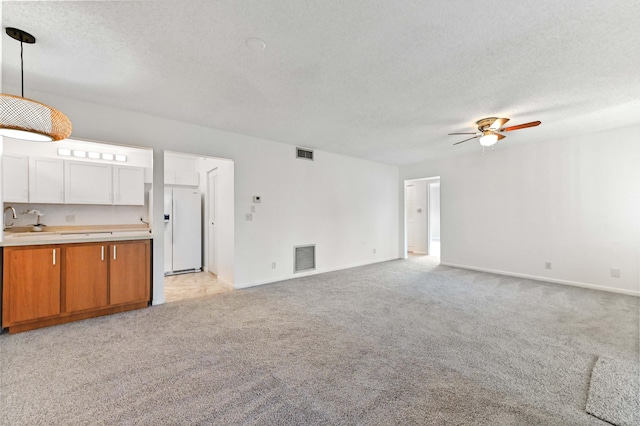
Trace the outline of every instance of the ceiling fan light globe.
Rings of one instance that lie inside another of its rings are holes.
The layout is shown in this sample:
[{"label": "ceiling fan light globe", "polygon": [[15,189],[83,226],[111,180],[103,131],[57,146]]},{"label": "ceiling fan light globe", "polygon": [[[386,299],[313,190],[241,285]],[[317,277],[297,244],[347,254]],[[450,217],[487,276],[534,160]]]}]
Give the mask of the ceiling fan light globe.
[{"label": "ceiling fan light globe", "polygon": [[488,134],[481,137],[480,137],[479,141],[482,146],[486,146],[486,147],[494,145],[497,141],[499,137],[495,134]]}]

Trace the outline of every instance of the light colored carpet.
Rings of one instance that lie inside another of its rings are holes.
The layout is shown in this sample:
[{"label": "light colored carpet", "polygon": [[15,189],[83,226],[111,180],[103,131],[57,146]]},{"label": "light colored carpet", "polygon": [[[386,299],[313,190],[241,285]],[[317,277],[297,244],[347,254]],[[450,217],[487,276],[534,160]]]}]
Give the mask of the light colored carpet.
[{"label": "light colored carpet", "polygon": [[5,424],[317,424],[602,425],[606,423],[584,412],[591,371],[598,354],[614,359],[638,356],[638,298],[438,266],[423,258],[412,258],[308,277],[18,334],[0,336],[0,423]]},{"label": "light colored carpet", "polygon": [[635,426],[640,425],[640,364],[637,359],[632,361],[599,357],[594,367],[591,378],[586,408],[587,412],[603,420],[619,426]]}]

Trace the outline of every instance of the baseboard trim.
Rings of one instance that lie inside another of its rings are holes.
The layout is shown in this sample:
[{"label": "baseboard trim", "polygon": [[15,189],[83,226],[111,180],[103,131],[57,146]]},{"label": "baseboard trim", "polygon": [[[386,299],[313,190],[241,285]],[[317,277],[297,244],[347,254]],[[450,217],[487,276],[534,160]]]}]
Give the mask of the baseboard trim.
[{"label": "baseboard trim", "polygon": [[299,273],[283,276],[276,278],[244,284],[239,284],[234,286],[234,289],[242,289],[254,287],[297,278],[301,277],[314,275],[359,267],[395,260],[402,259],[397,257],[390,257],[392,258],[387,258],[370,262],[367,262],[338,267],[312,271],[305,273]]},{"label": "baseboard trim", "polygon": [[235,289],[234,285],[232,282],[225,279],[219,276],[217,276],[217,281],[224,286],[229,288],[230,289]]},{"label": "baseboard trim", "polygon": [[470,266],[445,262],[440,262],[440,265],[457,268],[477,271],[490,273],[499,275],[508,276],[552,283],[596,290],[639,297],[640,297],[640,291],[627,290],[598,285],[579,282],[525,274],[504,271]]}]

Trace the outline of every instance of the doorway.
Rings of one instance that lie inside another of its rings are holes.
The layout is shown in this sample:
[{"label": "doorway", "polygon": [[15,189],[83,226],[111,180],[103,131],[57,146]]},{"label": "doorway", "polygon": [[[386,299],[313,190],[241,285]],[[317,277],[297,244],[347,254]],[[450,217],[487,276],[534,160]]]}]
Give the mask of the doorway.
[{"label": "doorway", "polygon": [[440,177],[405,180],[405,256],[428,256],[439,259],[440,253]]},{"label": "doorway", "polygon": [[[190,245],[198,246],[197,255],[188,257],[197,265],[189,270],[176,270],[176,250],[181,253],[184,249],[176,245],[179,236],[183,240],[187,239],[185,233],[169,238],[165,231],[165,281],[164,294],[166,302],[175,301],[233,290],[234,247],[234,161],[227,159],[166,151],[164,155],[165,177],[165,202],[167,198],[167,191],[174,193],[186,190],[190,193],[196,193],[194,204],[184,207],[186,203],[181,203],[182,211],[176,212],[174,203],[172,212],[165,211],[165,221],[172,223],[172,229],[177,229],[171,221],[178,223],[180,219],[178,213],[183,212],[182,216],[187,216],[191,227],[196,227],[199,231],[197,235],[190,237]],[[188,210],[189,215],[185,214],[184,210]]]}]

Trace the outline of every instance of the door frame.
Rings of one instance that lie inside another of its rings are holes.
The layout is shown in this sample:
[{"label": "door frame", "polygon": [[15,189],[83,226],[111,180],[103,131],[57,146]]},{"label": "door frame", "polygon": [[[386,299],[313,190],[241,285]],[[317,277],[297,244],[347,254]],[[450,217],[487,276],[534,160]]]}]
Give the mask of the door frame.
[{"label": "door frame", "polygon": [[[432,256],[432,230],[433,226],[432,209],[432,195],[431,190],[433,185],[438,185],[438,194],[440,194],[440,179],[434,179],[427,182],[427,254]],[[440,215],[440,200],[438,200],[438,215]]]},{"label": "door frame", "polygon": [[[407,195],[407,189],[414,181],[427,181],[427,248],[427,256],[429,253],[431,234],[431,227],[429,191],[429,184],[433,182],[440,182],[440,188],[442,191],[441,176],[433,176],[431,177],[408,179],[404,180],[403,185],[403,193],[404,197],[403,202],[403,209],[404,213],[403,218],[404,225],[403,246],[403,258],[408,258],[408,205],[409,201]],[[441,235],[441,249],[442,247],[442,233]]]},{"label": "door frame", "polygon": [[[209,272],[218,275],[218,270],[217,235],[214,224],[213,237],[211,239],[210,224],[216,221],[215,215],[217,208],[218,178],[218,167],[214,167],[213,169],[207,171],[207,179],[206,186],[207,190],[206,195],[206,228],[207,252],[206,267]],[[211,177],[215,178],[213,193],[213,200],[211,200]],[[211,207],[212,201],[214,206],[213,219],[212,216]],[[211,261],[212,253],[214,258],[213,262]]]}]

